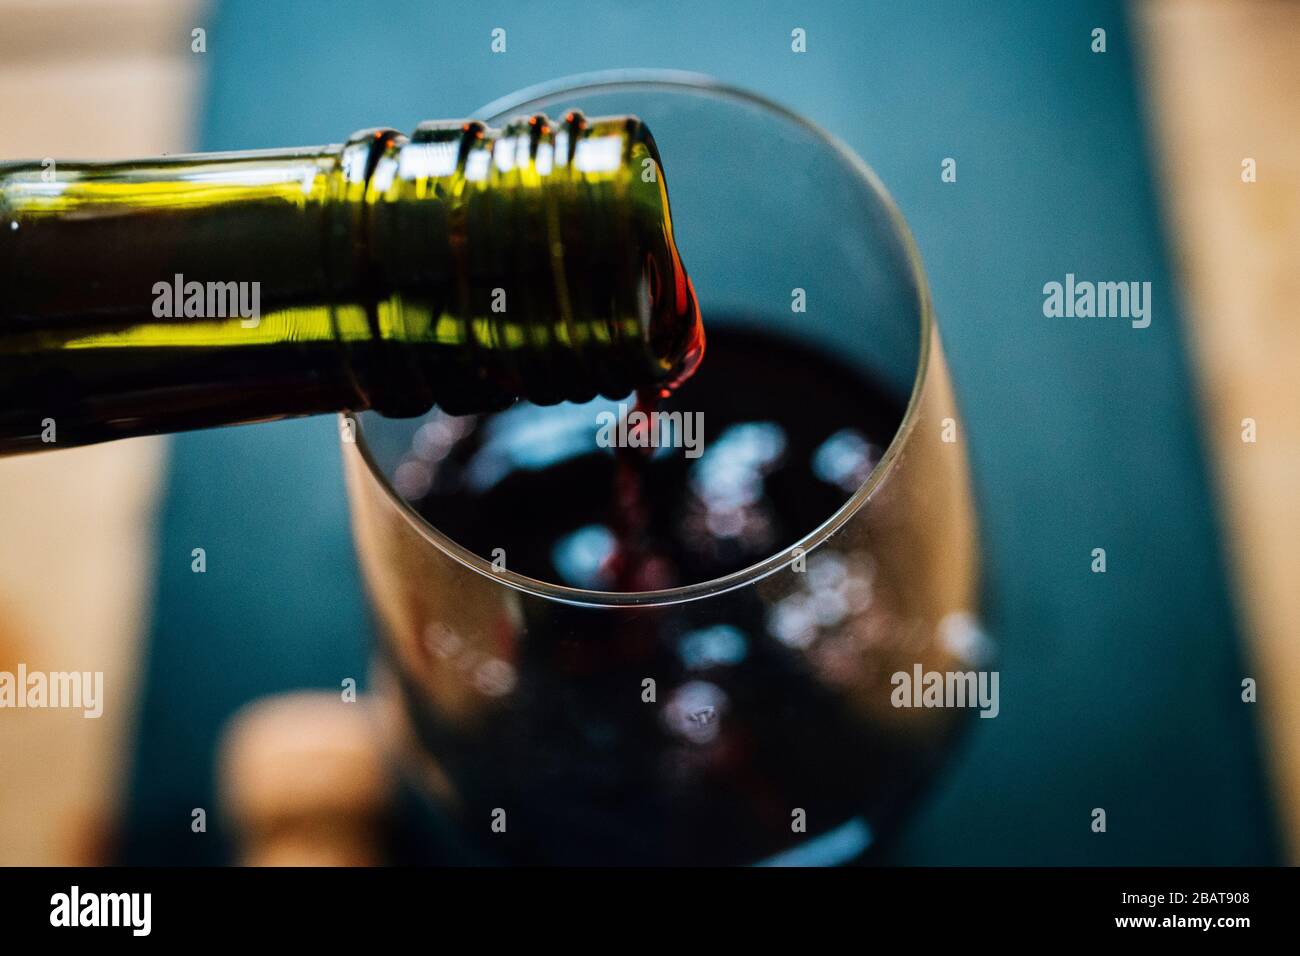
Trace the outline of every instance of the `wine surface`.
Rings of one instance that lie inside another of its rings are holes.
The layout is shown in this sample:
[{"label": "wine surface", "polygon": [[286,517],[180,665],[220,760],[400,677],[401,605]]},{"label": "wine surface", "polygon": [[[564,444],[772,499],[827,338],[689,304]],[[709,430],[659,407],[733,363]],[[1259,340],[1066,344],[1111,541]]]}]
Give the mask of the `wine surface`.
[{"label": "wine surface", "polygon": [[635,592],[675,587],[721,577],[762,561],[812,531],[833,514],[866,479],[902,420],[902,406],[866,377],[819,353],[770,334],[732,329],[724,317],[711,327],[708,353],[697,374],[653,407],[607,401],[544,408],[525,403],[485,417],[457,418],[437,413],[421,428],[396,474],[396,487],[436,527],[463,546],[520,574],[573,588]]}]

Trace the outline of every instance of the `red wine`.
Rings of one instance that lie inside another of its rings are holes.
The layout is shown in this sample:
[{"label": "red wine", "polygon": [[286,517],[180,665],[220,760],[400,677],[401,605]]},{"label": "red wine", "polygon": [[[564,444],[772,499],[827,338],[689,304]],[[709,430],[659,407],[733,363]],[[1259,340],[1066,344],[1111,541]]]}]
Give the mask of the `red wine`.
[{"label": "red wine", "polygon": [[[835,668],[871,666],[872,558],[817,549],[807,556],[806,573],[778,587],[746,587],[712,598],[609,612],[557,601],[521,598],[509,640],[512,681],[468,721],[430,695],[431,676],[455,665],[435,637],[414,670],[388,650],[416,738],[454,787],[455,799],[416,821],[440,821],[428,834],[434,859],[470,862],[601,864],[755,863],[794,848],[815,848],[821,863],[853,858],[894,815],[943,755],[947,735],[918,726],[900,734],[847,694]],[[600,413],[615,443],[648,437],[615,402],[540,408],[522,405],[475,420],[434,414],[417,432],[394,483],[434,525],[465,547],[530,577],[580,588],[659,588],[710,580],[767,559],[822,524],[860,487],[902,420],[903,404],[868,376],[786,338],[737,329],[724,315],[710,323],[708,355],[697,373],[653,410],[678,414],[677,447],[611,448],[597,438]],[[498,807],[509,812],[509,832],[493,834],[486,824]],[[792,831],[792,813],[807,815],[807,833]]]},{"label": "red wine", "polygon": [[[711,334],[708,355],[696,374],[674,387],[622,403],[602,402],[544,408],[522,403],[502,412],[469,420],[438,415],[424,428],[398,474],[398,486],[427,520],[461,545],[522,575],[575,588],[628,591],[658,590],[719,578],[763,560],[809,533],[832,515],[863,483],[902,419],[902,405],[868,378],[822,354],[769,334],[731,330],[723,319]],[[606,424],[606,441],[616,447],[602,447],[598,423]]]}]

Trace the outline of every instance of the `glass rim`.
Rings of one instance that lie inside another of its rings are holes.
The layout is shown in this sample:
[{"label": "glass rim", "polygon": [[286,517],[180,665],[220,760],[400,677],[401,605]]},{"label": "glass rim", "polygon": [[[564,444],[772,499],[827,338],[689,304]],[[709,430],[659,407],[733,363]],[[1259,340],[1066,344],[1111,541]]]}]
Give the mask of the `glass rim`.
[{"label": "glass rim", "polygon": [[367,469],[402,515],[426,541],[465,568],[520,592],[551,601],[586,607],[663,607],[714,596],[755,583],[809,554],[844,526],[869,500],[892,471],[905,441],[913,430],[926,377],[935,331],[930,293],[919,251],[901,212],[875,172],[843,142],[806,117],[759,94],[722,82],[708,75],[684,71],[652,69],[623,69],[575,74],[530,86],[493,101],[475,112],[474,117],[493,121],[512,111],[527,110],[559,95],[579,96],[622,91],[661,91],[704,95],[757,107],[797,126],[830,147],[883,207],[902,249],[918,297],[920,337],[916,370],[904,415],[880,460],[853,494],[815,529],[763,560],[724,576],[673,588],[638,592],[616,592],[573,588],[493,567],[490,561],[460,545],[427,521],[399,494],[373,458],[359,417],[345,412],[341,417],[355,422],[353,446]]}]

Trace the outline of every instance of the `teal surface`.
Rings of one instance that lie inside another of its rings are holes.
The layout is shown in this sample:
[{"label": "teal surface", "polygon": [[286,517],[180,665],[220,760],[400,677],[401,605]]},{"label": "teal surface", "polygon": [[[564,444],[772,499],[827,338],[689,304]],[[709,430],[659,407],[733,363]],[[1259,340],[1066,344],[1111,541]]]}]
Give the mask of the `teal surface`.
[{"label": "teal surface", "polygon": [[[560,75],[616,67],[665,67],[706,72],[789,104],[839,135],[877,170],[910,221],[926,263],[969,433],[984,532],[990,628],[1001,646],[1001,716],[981,722],[889,855],[898,862],[960,864],[1228,864],[1276,862],[1278,853],[1250,709],[1239,701],[1242,648],[1225,577],[1175,290],[1166,257],[1124,10],[1118,3],[843,2],[714,4],[694,2],[471,3],[227,0],[209,20],[202,149],[234,149],[336,141],[354,128],[465,115],[506,92]],[[212,750],[221,722],[246,699],[283,688],[332,687],[363,672],[369,631],[350,544],[334,422],[328,419],[183,435],[174,442],[162,524],[157,591],[124,861],[209,862],[224,859],[220,828],[202,838],[189,832],[192,807],[212,807]],[[1153,324],[1140,331],[1119,320],[1044,319],[1041,286],[1065,276],[1153,282]],[[508,53],[490,54],[489,32],[508,28]],[[807,29],[808,53],[789,53],[790,29]],[[208,573],[190,573],[191,548],[207,548]],[[940,182],[942,158],[958,159],[958,183]],[[1108,833],[1090,832],[1091,808],[1107,809]],[[1090,573],[1091,551],[1106,548],[1107,574]],[[1107,53],[1090,52],[1090,31],[1107,29]]]}]

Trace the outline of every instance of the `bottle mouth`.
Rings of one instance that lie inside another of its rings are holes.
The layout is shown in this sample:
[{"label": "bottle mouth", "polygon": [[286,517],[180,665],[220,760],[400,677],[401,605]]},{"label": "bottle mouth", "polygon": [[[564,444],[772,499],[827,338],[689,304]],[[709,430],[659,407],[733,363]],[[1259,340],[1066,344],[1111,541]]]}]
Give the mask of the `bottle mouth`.
[{"label": "bottle mouth", "polygon": [[[656,384],[664,398],[694,374],[703,358],[706,340],[698,299],[676,244],[664,167],[656,141],[644,122],[635,119],[632,142],[644,146],[648,160],[653,162],[654,181],[657,186],[656,206],[659,210],[659,233],[651,238],[652,251],[646,256],[644,280],[649,291],[650,322],[647,331],[648,343],[660,373]],[[644,181],[645,170],[638,173]]]},{"label": "bottle mouth", "polygon": [[697,298],[690,278],[682,271],[682,293],[672,290],[667,293],[672,301],[659,303],[652,297],[652,321],[649,335],[650,347],[665,376],[658,384],[661,397],[667,398],[669,394],[694,375],[701,363],[705,352],[706,340],[703,322]]}]

